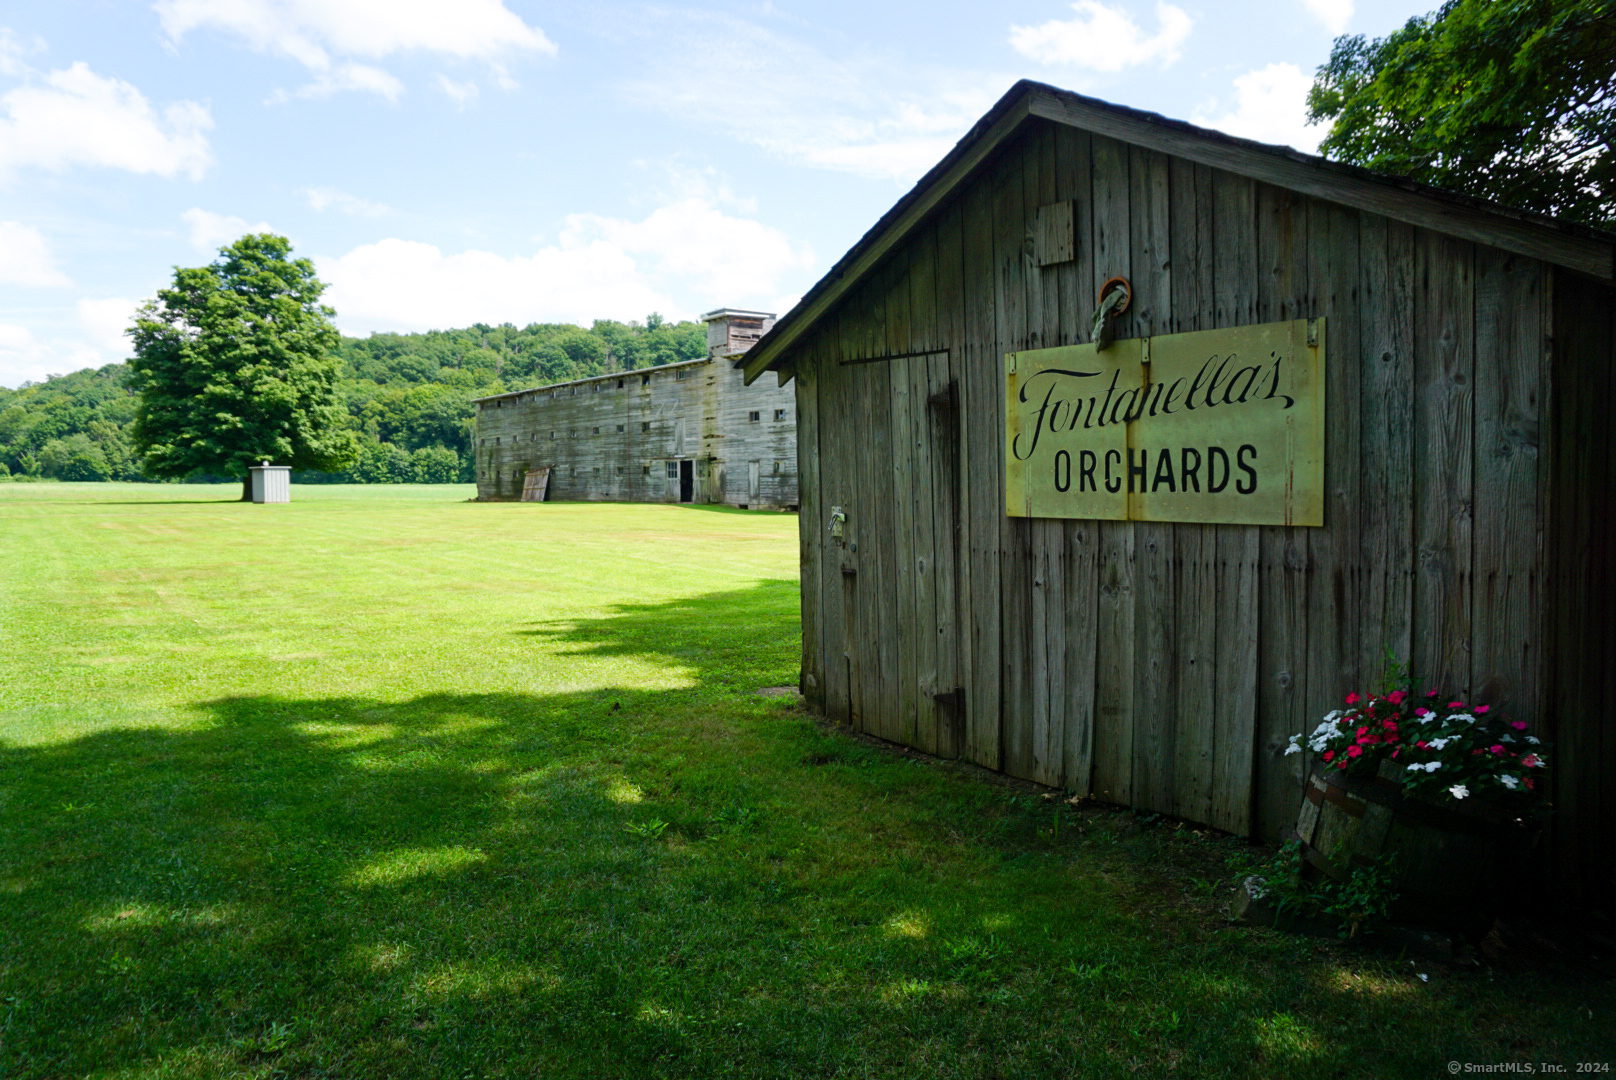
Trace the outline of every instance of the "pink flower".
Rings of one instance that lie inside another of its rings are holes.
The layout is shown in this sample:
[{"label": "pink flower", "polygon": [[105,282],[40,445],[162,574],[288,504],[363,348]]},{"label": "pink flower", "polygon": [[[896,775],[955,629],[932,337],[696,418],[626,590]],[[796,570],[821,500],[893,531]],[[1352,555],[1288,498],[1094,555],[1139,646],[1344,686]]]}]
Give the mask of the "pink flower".
[{"label": "pink flower", "polygon": [[1439,691],[1436,689],[1431,689],[1426,692],[1426,697],[1430,698],[1434,698],[1438,696]]},{"label": "pink flower", "polygon": [[1504,747],[1500,744],[1496,744],[1488,748],[1490,752],[1496,755],[1502,755],[1504,752]]},{"label": "pink flower", "polygon": [[1359,756],[1363,753],[1361,746],[1355,745],[1347,747],[1347,755],[1354,758]]},{"label": "pink flower", "polygon": [[1406,691],[1398,690],[1387,695],[1386,700],[1394,705],[1401,704],[1406,698]]},{"label": "pink flower", "polygon": [[1416,716],[1423,716],[1427,715],[1432,711],[1422,706],[1415,709],[1414,711]]},{"label": "pink flower", "polygon": [[1457,709],[1464,707],[1463,702],[1459,701],[1451,701],[1448,707]]},{"label": "pink flower", "polygon": [[1335,755],[1335,751],[1331,750],[1325,752],[1322,756],[1322,760],[1328,763],[1334,759]]},{"label": "pink flower", "polygon": [[1420,749],[1426,749],[1428,746],[1427,742],[1423,741],[1417,741],[1416,746]]},{"label": "pink flower", "polygon": [[1490,709],[1490,706],[1483,705],[1478,707],[1474,710],[1476,713],[1481,714],[1487,713]]},{"label": "pink flower", "polygon": [[1362,736],[1368,733],[1368,726],[1361,726],[1357,728],[1356,733],[1358,736]]},{"label": "pink flower", "polygon": [[1537,767],[1542,764],[1542,760],[1535,754],[1531,754],[1522,759],[1522,764],[1527,767]]},{"label": "pink flower", "polygon": [[1394,749],[1390,757],[1395,760],[1399,756],[1400,750]]},{"label": "pink flower", "polygon": [[1360,699],[1359,695],[1355,692],[1348,694],[1345,699],[1345,704],[1351,705],[1357,703]]},{"label": "pink flower", "polygon": [[1511,723],[1511,727],[1518,731],[1522,731],[1526,730],[1527,726],[1526,722],[1518,720]]}]

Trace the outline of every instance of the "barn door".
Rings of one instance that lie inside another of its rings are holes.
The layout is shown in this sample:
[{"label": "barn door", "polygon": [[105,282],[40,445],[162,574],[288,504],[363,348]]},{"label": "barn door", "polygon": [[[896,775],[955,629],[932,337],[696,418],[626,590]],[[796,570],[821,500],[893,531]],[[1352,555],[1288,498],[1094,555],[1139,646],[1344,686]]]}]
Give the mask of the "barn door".
[{"label": "barn door", "polygon": [[847,365],[854,451],[846,459],[845,541],[836,553],[843,582],[850,712],[854,725],[878,737],[954,757],[962,747],[965,716],[959,651],[958,554],[960,541],[958,420],[947,355],[928,355]]}]

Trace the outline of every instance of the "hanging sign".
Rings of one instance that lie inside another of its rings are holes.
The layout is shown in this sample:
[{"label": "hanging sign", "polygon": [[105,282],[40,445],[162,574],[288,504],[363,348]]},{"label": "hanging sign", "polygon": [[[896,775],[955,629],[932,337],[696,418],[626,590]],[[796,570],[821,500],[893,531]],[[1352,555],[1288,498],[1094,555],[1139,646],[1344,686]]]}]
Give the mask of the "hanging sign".
[{"label": "hanging sign", "polygon": [[1093,344],[1013,353],[1006,356],[1006,505],[1009,516],[1274,525],[1323,525],[1325,319],[1319,318],[1118,341],[1099,352]]}]

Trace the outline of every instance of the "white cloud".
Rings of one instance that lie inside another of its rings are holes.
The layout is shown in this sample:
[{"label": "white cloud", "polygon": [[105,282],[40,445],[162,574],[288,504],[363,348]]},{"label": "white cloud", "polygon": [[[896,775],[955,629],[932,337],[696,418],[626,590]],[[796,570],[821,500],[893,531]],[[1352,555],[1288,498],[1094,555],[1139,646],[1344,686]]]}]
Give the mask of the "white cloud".
[{"label": "white cloud", "polygon": [[84,298],[78,301],[76,307],[77,322],[87,337],[90,345],[108,357],[108,361],[127,357],[130,352],[130,342],[123,332],[131,325],[140,302],[122,297]]},{"label": "white cloud", "polygon": [[70,279],[58,268],[45,238],[36,230],[17,222],[0,221],[0,283],[15,285],[41,287],[57,287],[71,285]]},{"label": "white cloud", "polygon": [[74,165],[99,166],[170,177],[182,174],[198,180],[213,160],[205,132],[214,125],[207,107],[192,101],[172,102],[160,115],[136,87],[119,79],[100,77],[81,62],[10,90],[0,100],[0,176],[28,166],[60,171]]},{"label": "white cloud", "polygon": [[1306,6],[1323,24],[1332,35],[1339,35],[1345,30],[1355,11],[1354,0],[1306,0]]},{"label": "white cloud", "polygon": [[425,329],[467,325],[477,322],[589,321],[605,317],[638,318],[651,311],[691,313],[720,305],[760,303],[778,295],[785,276],[814,267],[814,255],[771,226],[725,213],[711,198],[691,196],[662,205],[639,222],[586,214],[568,216],[558,241],[524,257],[472,250],[447,255],[434,245],[392,238],[359,247],[338,258],[316,259],[321,277],[332,285],[325,298],[338,312],[338,323],[350,334],[387,329]]},{"label": "white cloud", "polygon": [[[1155,10],[1160,29],[1152,36],[1147,36],[1126,10],[1093,0],[1079,0],[1071,6],[1078,16],[1069,20],[1051,20],[1036,26],[1011,26],[1009,42],[1018,52],[1039,63],[1071,65],[1103,72],[1117,72],[1128,67],[1157,61],[1163,68],[1178,60],[1181,47],[1193,27],[1193,20],[1181,7],[1159,0]],[[1327,3],[1331,0],[1308,0],[1312,3]]]},{"label": "white cloud", "polygon": [[302,190],[310,207],[320,213],[330,208],[349,215],[369,217],[377,217],[384,216],[392,212],[390,207],[355,196],[335,188],[325,187],[310,187]]},{"label": "white cloud", "polygon": [[455,81],[439,73],[436,77],[439,87],[459,108],[463,109],[469,104],[475,101],[480,93],[479,87],[473,83]]},{"label": "white cloud", "polygon": [[[912,180],[936,163],[1009,85],[1012,78],[948,68],[923,68],[888,56],[853,53],[831,57],[809,45],[749,22],[716,12],[680,11],[649,14],[626,29],[615,25],[611,32],[639,35],[644,48],[628,64],[639,76],[621,88],[628,101],[660,110],[677,121],[718,130],[789,161],[871,177]],[[724,61],[692,70],[687,57],[705,54],[716,40],[724,42]]]},{"label": "white cloud", "polygon": [[1313,80],[1291,63],[1272,63],[1263,68],[1248,72],[1233,79],[1237,102],[1235,109],[1220,116],[1195,115],[1190,121],[1195,124],[1215,128],[1227,133],[1264,142],[1285,144],[1307,152],[1314,152],[1326,132],[1323,125],[1309,126],[1306,121],[1306,97]]},{"label": "white cloud", "polygon": [[345,90],[375,93],[391,102],[396,100],[404,93],[405,85],[388,71],[369,65],[347,62],[320,70],[314,81],[292,91],[278,90],[270,96],[269,103],[276,104],[295,99],[323,98]]},{"label": "white cloud", "polygon": [[249,233],[275,232],[274,228],[263,221],[251,226],[242,218],[220,214],[197,208],[193,208],[180,215],[189,227],[191,243],[199,250],[210,252]]},{"label": "white cloud", "polygon": [[15,324],[0,323],[0,386],[16,387],[25,382],[41,382],[51,375],[65,374],[88,367],[98,367],[117,358],[104,356],[99,351],[83,342],[66,339],[42,340],[27,327]]},{"label": "white cloud", "polygon": [[0,75],[18,75],[26,73],[28,69],[23,57],[44,50],[43,41],[36,37],[33,41],[24,43],[10,28],[0,27]]},{"label": "white cloud", "polygon": [[348,56],[375,59],[416,51],[492,62],[516,52],[556,53],[556,45],[537,27],[529,26],[501,0],[265,0],[158,0],[155,6],[166,34],[175,42],[194,30],[209,28],[236,35],[257,51],[288,56],[318,75],[315,84],[291,96],[311,96],[347,89],[375,92],[393,99],[397,80],[373,67],[336,64],[334,57]]}]

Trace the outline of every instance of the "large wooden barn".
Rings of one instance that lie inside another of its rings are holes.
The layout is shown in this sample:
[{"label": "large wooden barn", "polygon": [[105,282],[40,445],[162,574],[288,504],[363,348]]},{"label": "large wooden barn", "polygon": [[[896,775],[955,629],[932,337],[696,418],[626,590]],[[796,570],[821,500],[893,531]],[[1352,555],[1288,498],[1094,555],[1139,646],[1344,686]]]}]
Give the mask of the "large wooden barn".
[{"label": "large wooden barn", "polygon": [[773,314],[724,308],[705,314],[709,354],[704,358],[510,392],[476,400],[477,497],[483,501],[545,500],[670,502],[722,504],[751,508],[796,509],[795,403],[791,391],[772,384],[747,385],[738,361],[773,323]]},{"label": "large wooden barn", "polygon": [[[1603,623],[1616,608],[1611,496],[1616,237],[1025,82],[1016,85],[745,357],[747,376],[794,381],[799,419],[804,694],[817,708],[891,741],[1236,832],[1277,839],[1297,820],[1302,760],[1282,750],[1348,693],[1377,687],[1389,649],[1423,680],[1531,720],[1553,741],[1555,819],[1548,856],[1558,896],[1577,906],[1616,889],[1616,656]],[[1109,320],[1110,350],[1089,347],[1100,295],[1125,278],[1127,306]],[[1147,413],[1154,430],[1198,448],[1134,454],[1132,420]],[[1185,356],[1233,355],[1237,346],[1264,359],[1236,374],[1184,368]],[[1045,428],[1089,440],[1049,455],[1032,441]],[[1177,400],[1253,407],[1167,417]]]}]

